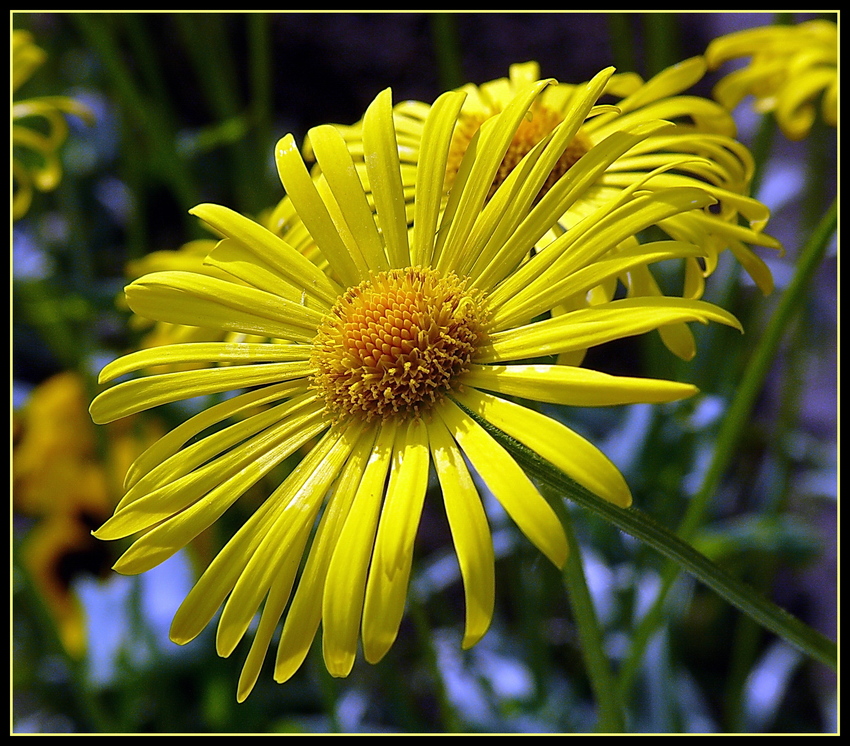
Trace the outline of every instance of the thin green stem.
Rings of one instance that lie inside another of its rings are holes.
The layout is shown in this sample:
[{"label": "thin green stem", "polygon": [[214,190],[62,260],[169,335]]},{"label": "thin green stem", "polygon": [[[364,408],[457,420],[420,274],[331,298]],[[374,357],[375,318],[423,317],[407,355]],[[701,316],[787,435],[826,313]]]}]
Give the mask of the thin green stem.
[{"label": "thin green stem", "polygon": [[88,44],[97,54],[124,109],[125,116],[139,128],[150,148],[153,161],[152,168],[162,180],[170,186],[179,202],[188,209],[199,201],[192,178],[182,159],[178,157],[176,150],[176,140],[172,126],[158,108],[150,105],[148,98],[143,94],[123,58],[113,34],[100,14],[76,13],[71,15]]},{"label": "thin green stem", "polygon": [[[771,469],[772,488],[767,490],[768,498],[760,508],[764,517],[779,517],[786,507],[792,467],[791,460],[786,453],[785,443],[788,435],[797,424],[801,394],[802,360],[795,356],[789,356],[781,389],[783,394],[778,416],[770,442],[768,458],[773,458],[775,462]],[[733,637],[731,659],[732,663],[726,688],[724,716],[728,732],[740,732],[745,728],[744,715],[744,696],[747,679],[758,654],[762,631],[749,617],[741,616],[737,622]],[[768,592],[779,568],[779,557],[773,554],[768,556],[754,568],[753,584],[763,592]],[[788,349],[800,349],[807,325],[799,318],[794,324],[792,341]]]},{"label": "thin green stem", "polygon": [[610,32],[613,57],[613,62],[618,72],[637,72],[637,64],[633,41],[634,33],[632,26],[632,14],[623,12],[606,13]]},{"label": "thin green stem", "polygon": [[653,76],[682,59],[679,40],[679,28],[677,18],[677,14],[664,12],[651,12],[643,14],[645,37],[644,41],[647,78]]},{"label": "thin green stem", "polygon": [[430,14],[431,28],[441,90],[446,90],[458,88],[466,82],[464,76],[456,23],[455,14],[444,12]]},{"label": "thin green stem", "polygon": [[444,732],[453,733],[462,733],[461,721],[450,700],[439,665],[436,651],[433,640],[433,633],[428,623],[422,603],[412,589],[409,595],[411,617],[414,623],[424,656],[426,665],[431,675]]},{"label": "thin green stem", "polygon": [[602,499],[576,483],[553,465],[484,420],[467,410],[470,415],[508,450],[528,474],[570,500],[595,513],[614,526],[646,544],[673,562],[674,569],[682,568],[734,606],[753,618],[760,624],[800,649],[809,656],[833,668],[837,668],[837,648],[835,643],[764,597],[747,584],[732,576],[680,537],[636,509],[622,509]]},{"label": "thin green stem", "polygon": [[551,502],[555,508],[564,527],[571,552],[563,571],[563,576],[578,629],[582,652],[593,692],[599,709],[597,731],[609,733],[622,733],[625,729],[623,710],[615,680],[604,647],[604,634],[598,620],[583,568],[580,548],[574,531],[572,518],[566,505],[562,500],[552,498]]},{"label": "thin green stem", "polygon": [[270,161],[274,145],[272,141],[272,60],[271,37],[268,14],[264,13],[251,13],[248,18],[250,84],[251,88],[251,116],[257,133],[256,138],[258,151],[257,162],[262,165]]},{"label": "thin green stem", "polygon": [[[686,540],[691,538],[703,521],[710,501],[715,493],[748,424],[751,411],[789,324],[797,311],[811,282],[812,278],[826,251],[837,224],[837,207],[834,201],[802,252],[794,277],[786,289],[763,335],[757,345],[720,427],[711,463],[706,471],[700,488],[689,503],[687,511],[678,531],[678,536]],[[663,569],[661,587],[655,601],[636,630],[629,655],[620,672],[620,688],[624,696],[630,691],[647,644],[661,620],[665,599],[679,572],[679,568],[671,563]]]},{"label": "thin green stem", "polygon": [[[210,111],[217,124],[236,122],[244,113],[232,51],[228,36],[229,28],[221,14],[211,13],[193,14],[179,13],[174,16],[195,71],[199,89],[203,92]],[[257,185],[263,182],[257,180],[253,153],[244,138],[239,138],[230,144],[228,151],[231,173],[235,182],[234,196],[238,208],[243,212],[254,213],[267,205],[261,204],[262,197]],[[236,132],[241,132],[237,125]]]}]

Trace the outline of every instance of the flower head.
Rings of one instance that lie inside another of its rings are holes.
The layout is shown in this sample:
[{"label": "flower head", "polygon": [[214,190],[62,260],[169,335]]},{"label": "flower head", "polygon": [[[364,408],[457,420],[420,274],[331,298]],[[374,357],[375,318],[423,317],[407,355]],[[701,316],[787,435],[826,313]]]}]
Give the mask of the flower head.
[{"label": "flower head", "polygon": [[[730,314],[700,300],[654,297],[607,299],[549,314],[561,298],[580,297],[634,268],[663,259],[706,256],[701,245],[671,238],[624,250],[623,243],[645,229],[712,204],[711,191],[684,184],[648,192],[639,178],[564,232],[552,231],[558,218],[587,191],[599,164],[614,161],[619,150],[606,141],[594,147],[540,199],[540,190],[613,73],[608,69],[576,92],[553,135],[536,146],[495,190],[490,189],[511,142],[551,79],[521,87],[500,113],[481,126],[475,146],[467,148],[448,193],[447,163],[466,94],[456,91],[441,95],[423,118],[412,203],[406,203],[400,145],[389,90],[379,94],[364,116],[362,149],[353,155],[337,127],[319,126],[308,134],[321,172],[312,177],[291,135],[279,141],[275,158],[289,204],[320,255],[315,261],[263,226],[221,206],[203,204],[192,211],[223,237],[207,260],[233,279],[182,270],[142,276],[125,289],[132,311],[157,320],[261,336],[265,343],[204,342],[141,350],[109,364],[100,375],[104,382],[163,363],[202,363],[203,368],[128,379],[99,394],[90,408],[96,422],[105,422],[183,398],[233,392],[177,427],[141,456],[127,474],[127,494],[96,535],[106,540],[140,534],[114,567],[122,573],[141,573],[164,560],[219,518],[237,499],[300,448],[304,456],[213,559],[174,617],[172,639],[183,644],[198,635],[223,605],[217,636],[218,653],[230,655],[263,605],[238,688],[238,699],[248,696],[282,617],[274,679],[285,682],[300,667],[321,623],[325,664],[334,676],[348,675],[361,639],[367,661],[380,661],[398,635],[430,470],[437,472],[467,599],[464,647],[472,646],[488,629],[494,606],[494,557],[488,522],[472,473],[476,473],[528,539],[557,567],[564,565],[569,547],[557,515],[521,468],[482,423],[489,423],[562,469],[580,484],[617,505],[628,506],[632,498],[622,475],[599,450],[558,421],[508,398],[582,406],[674,401],[696,393],[690,384],[609,374],[550,362],[549,356],[573,352],[672,324],[713,321],[738,326]],[[643,123],[627,136],[635,146],[668,126]]]},{"label": "flower head", "polygon": [[807,137],[816,118],[817,100],[821,96],[821,110],[824,121],[831,126],[837,126],[838,90],[837,58],[838,54],[837,24],[826,20],[813,20],[794,26],[777,25],[746,29],[713,40],[705,53],[709,66],[713,69],[730,60],[743,57],[751,58],[745,66],[725,76],[714,88],[713,95],[727,109],[732,110],[747,96],[755,96],[755,109],[761,113],[773,112],[782,131],[791,141]]},{"label": "flower head", "polygon": [[[34,190],[45,192],[55,189],[61,180],[62,171],[58,152],[68,135],[68,126],[64,115],[70,114],[91,123],[92,115],[87,107],[68,97],[50,96],[13,101],[12,110],[13,177],[14,183],[13,216],[16,220],[24,216],[30,207]],[[35,44],[31,34],[22,30],[14,30],[12,38],[12,61],[13,95],[27,81],[46,59],[44,51]]]},{"label": "flower head", "polygon": [[[605,142],[605,159],[585,164],[586,187],[566,204],[551,226],[554,234],[573,229],[575,224],[637,182],[647,191],[662,191],[674,186],[698,186],[715,197],[711,205],[665,218],[657,225],[672,238],[705,247],[705,257],[686,259],[681,296],[698,299],[704,292],[704,277],[712,272],[722,251],[730,250],[765,294],[773,289],[772,273],[751,245],[782,249],[777,240],[763,232],[770,214],[765,205],[749,196],[749,186],[753,173],[753,161],[749,151],[734,138],[736,127],[730,115],[714,101],[684,93],[702,78],[707,68],[703,59],[696,57],[669,68],[647,82],[635,74],[609,75],[598,93],[613,102],[594,106],[572,129],[563,126],[584,86],[558,83],[547,86],[529,107],[527,114],[513,132],[488,194],[488,199],[524,158],[536,148],[539,152],[556,131],[569,142],[547,166],[535,199],[551,207],[559,202],[545,197],[561,178],[597,145]],[[534,61],[510,66],[509,77],[460,88],[466,95],[451,141],[447,163],[446,194],[458,176],[467,148],[478,147],[478,134],[484,124],[503,112],[520,91],[540,82],[539,66]],[[394,114],[402,166],[401,172],[408,208],[414,198],[416,167],[430,105],[415,100],[397,104]],[[646,263],[633,266],[621,278],[632,297],[662,295],[657,281]],[[664,342],[678,356],[688,360],[695,354],[694,341],[685,325],[670,325],[661,331]],[[340,129],[357,157],[361,178],[369,183],[362,157],[362,123]],[[610,297],[610,288],[596,287],[594,296]],[[561,304],[572,308],[577,299],[564,297]],[[634,239],[627,239],[622,249],[634,250]],[[659,119],[669,121],[668,127],[659,127]]]}]

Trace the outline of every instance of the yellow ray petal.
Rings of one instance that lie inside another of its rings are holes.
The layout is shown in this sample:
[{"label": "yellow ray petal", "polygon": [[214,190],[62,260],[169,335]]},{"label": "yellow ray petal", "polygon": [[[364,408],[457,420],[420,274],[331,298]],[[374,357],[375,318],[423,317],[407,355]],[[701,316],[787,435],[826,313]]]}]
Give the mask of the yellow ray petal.
[{"label": "yellow ray petal", "polygon": [[408,231],[395,130],[393,124],[391,89],[385,89],[371,103],[363,117],[363,148],[370,156],[365,160],[371,190],[375,201],[375,210],[391,268],[402,268],[410,265],[410,253],[408,243]]},{"label": "yellow ray petal", "polygon": [[99,375],[98,382],[102,384],[132,372],[159,365],[174,364],[179,365],[199,363],[238,364],[295,361],[309,359],[310,348],[302,345],[282,344],[263,344],[228,342],[202,342],[168,345],[145,349],[130,353],[104,366]]},{"label": "yellow ray petal", "polygon": [[372,554],[374,538],[384,494],[385,482],[391,459],[396,426],[394,420],[388,420],[381,427],[349,513],[329,565],[323,599],[323,653],[326,666],[332,677],[348,676],[355,659],[368,567]]},{"label": "yellow ray petal", "polygon": [[399,428],[394,450],[392,469],[377,532],[372,560],[367,583],[362,622],[363,651],[367,661],[375,663],[382,659],[395,640],[403,613],[413,555],[413,547],[427,487],[429,466],[428,434],[426,425],[420,419],[414,419],[404,428]]},{"label": "yellow ray petal", "polygon": [[190,272],[164,271],[144,276],[130,284],[125,290],[128,305],[138,315],[155,320],[226,331],[234,331],[299,342],[310,342],[324,315],[320,312],[273,294],[213,277]]},{"label": "yellow ray petal", "polygon": [[[199,481],[202,474],[226,472],[226,461],[221,458],[222,454],[243,452],[251,447],[251,439],[264,431],[270,435],[276,430],[289,427],[296,427],[303,419],[316,417],[322,411],[322,405],[315,402],[315,397],[311,392],[240,421],[195,442],[164,460],[135,483],[124,495],[115,510],[115,514],[111,520],[117,520],[133,504],[132,512],[140,513],[151,521],[158,514],[162,519],[181,508],[169,508],[169,490],[177,487],[177,482],[188,474],[190,479]],[[107,538],[100,529],[97,536]]]},{"label": "yellow ray petal", "polygon": [[350,456],[340,470],[340,476],[324,511],[282,631],[277,651],[274,678],[281,683],[289,679],[301,665],[306,657],[319,626],[322,614],[323,595],[328,567],[344,524],[348,516],[375,440],[375,428],[362,428]]},{"label": "yellow ray petal", "polygon": [[114,569],[123,574],[138,574],[155,566],[171,556],[213,523],[251,486],[300,447],[328,427],[321,419],[314,419],[293,433],[287,433],[242,468],[184,510],[156,526],[139,538],[115,563]]},{"label": "yellow ray petal", "polygon": [[360,255],[362,263],[369,271],[378,272],[388,270],[390,266],[375,221],[352,158],[338,129],[329,124],[310,129],[309,136],[318,163],[335,201],[339,205],[343,218],[352,235],[351,250]]},{"label": "yellow ray petal", "polygon": [[330,278],[308,259],[285,241],[257,223],[225,207],[212,204],[201,204],[192,209],[190,213],[202,219],[223,236],[231,238],[273,266],[293,283],[315,294],[329,304],[333,304],[342,290]]},{"label": "yellow ray petal", "polygon": [[458,449],[445,426],[439,418],[435,418],[428,424],[430,448],[442,491],[446,512],[463,581],[466,611],[465,631],[462,645],[466,650],[478,642],[490,626],[494,609],[495,587],[494,551],[488,522],[480,497],[461,453]]},{"label": "yellow ray petal", "polygon": [[[349,445],[341,436],[339,429],[333,428],[310,453],[309,461],[284,482],[285,488],[277,491],[273,498],[276,504],[274,519],[235,585],[225,605],[218,625],[216,644],[218,654],[225,657],[230,655],[247,630],[263,598],[274,585],[274,597],[268,609],[272,617],[277,609],[274,624],[266,623],[273,630],[288,599],[309,533],[324,498],[349,452]],[[251,668],[257,669],[255,656],[251,660]],[[264,654],[268,641],[258,649]]]},{"label": "yellow ray petal", "polygon": [[706,302],[662,297],[617,300],[600,307],[591,307],[491,335],[487,346],[479,349],[475,360],[480,363],[506,362],[589,348],[612,340],[644,333],[668,324],[697,321],[701,323],[719,322],[741,330],[740,323],[729,313]]},{"label": "yellow ray petal", "polygon": [[566,561],[568,549],[564,530],[555,512],[534,486],[526,474],[505,449],[500,445],[479,425],[450,401],[446,400],[439,408],[438,414],[479,475],[528,539],[558,567],[562,568]]},{"label": "yellow ray petal", "polygon": [[346,286],[358,284],[365,276],[342,239],[329,211],[308,171],[291,135],[287,135],[279,141],[276,147],[276,161],[281,182],[301,219],[335,274]]},{"label": "yellow ray petal", "polygon": [[124,482],[124,489],[129,490],[140,479],[158,465],[176,453],[190,440],[206,429],[215,425],[231,417],[238,417],[255,408],[262,408],[281,399],[292,397],[307,392],[307,381],[297,380],[270,385],[238,395],[207,408],[178,425],[145,450],[129,467]]},{"label": "yellow ray petal", "polygon": [[416,176],[416,197],[414,207],[413,233],[410,246],[412,266],[429,265],[433,256],[437,222],[445,190],[446,165],[451,142],[451,133],[454,129],[458,115],[465,99],[464,92],[455,91],[443,94],[434,103],[424,124]]},{"label": "yellow ray petal", "polygon": [[542,365],[473,365],[462,379],[462,384],[502,394],[522,397],[538,401],[574,406],[613,406],[637,403],[659,403],[679,400],[696,394],[698,390],[694,385],[665,380],[609,375],[598,371],[571,366]]},{"label": "yellow ray petal", "polygon": [[[264,501],[239,529],[212,561],[183,602],[176,613],[171,626],[170,637],[176,644],[186,644],[197,636],[211,620],[232,589],[275,519],[279,505],[274,493]],[[284,493],[295,482],[302,484],[312,468],[321,462],[326,452],[320,449],[307,455],[282,485],[277,490]],[[333,436],[329,434],[324,442],[332,442]]]},{"label": "yellow ray petal", "polygon": [[313,370],[308,362],[296,361],[182,371],[150,376],[120,383],[97,396],[90,406],[90,414],[96,424],[103,424],[163,404],[197,396],[303,378]]},{"label": "yellow ray petal", "polygon": [[456,400],[503,432],[525,445],[595,494],[621,507],[630,507],[632,500],[631,493],[623,477],[611,461],[597,448],[567,427],[551,418],[522,406],[475,390],[468,387],[462,392],[455,395]]}]

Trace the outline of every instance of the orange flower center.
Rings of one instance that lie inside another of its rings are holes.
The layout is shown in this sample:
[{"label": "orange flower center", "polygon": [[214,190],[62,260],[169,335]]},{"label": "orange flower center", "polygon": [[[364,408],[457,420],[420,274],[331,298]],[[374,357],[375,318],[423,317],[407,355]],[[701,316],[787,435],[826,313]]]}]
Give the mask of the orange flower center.
[{"label": "orange flower center", "polygon": [[383,272],[349,289],[336,303],[314,340],[312,362],[316,370],[312,384],[324,397],[329,412],[336,417],[353,413],[367,420],[392,416],[418,416],[442,399],[468,367],[483,333],[482,296],[454,274],[444,276],[432,269],[413,267]]},{"label": "orange flower center", "polygon": [[[537,105],[531,109],[530,116],[521,122],[498,169],[487,198],[489,200],[524,156],[551,133],[563,120],[563,116],[558,112],[544,106]],[[451,146],[448,163],[449,188],[451,186],[464,154],[476,132],[488,117],[484,115],[463,117],[457,129]],[[552,187],[593,145],[587,136],[580,129],[557,162],[534,201],[539,201]]]}]

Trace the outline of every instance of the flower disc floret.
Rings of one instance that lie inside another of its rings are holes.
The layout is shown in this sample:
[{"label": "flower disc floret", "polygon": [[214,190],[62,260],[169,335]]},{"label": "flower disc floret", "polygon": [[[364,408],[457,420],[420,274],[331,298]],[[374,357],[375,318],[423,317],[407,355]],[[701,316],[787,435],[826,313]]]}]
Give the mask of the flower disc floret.
[{"label": "flower disc floret", "polygon": [[336,416],[355,415],[367,420],[397,416],[418,416],[442,398],[468,368],[477,346],[483,337],[483,318],[481,296],[453,273],[444,276],[432,269],[411,267],[382,272],[346,291],[333,308],[315,338],[312,362],[316,370],[312,384],[323,395],[329,411]]}]

